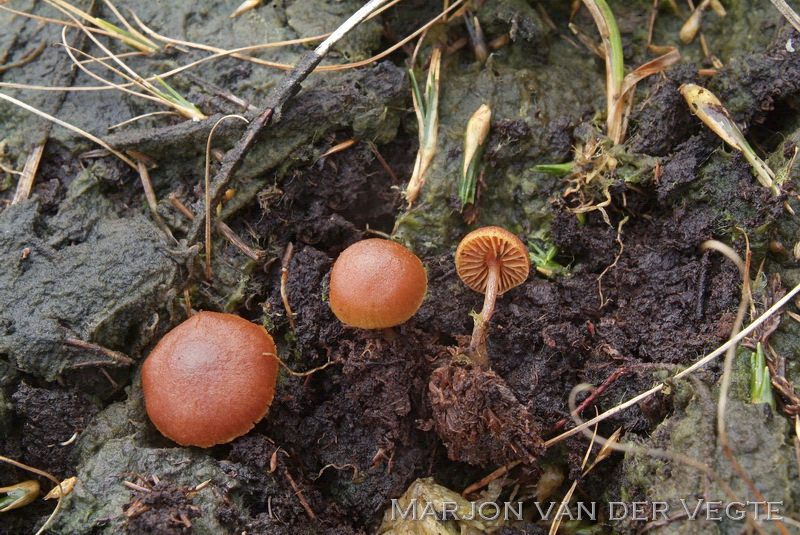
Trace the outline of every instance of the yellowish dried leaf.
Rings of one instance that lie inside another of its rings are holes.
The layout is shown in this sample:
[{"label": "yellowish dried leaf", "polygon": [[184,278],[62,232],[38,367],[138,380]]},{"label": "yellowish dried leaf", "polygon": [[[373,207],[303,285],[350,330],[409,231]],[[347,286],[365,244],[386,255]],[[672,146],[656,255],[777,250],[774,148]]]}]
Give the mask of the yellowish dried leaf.
[{"label": "yellowish dried leaf", "polygon": [[47,495],[43,497],[44,500],[57,499],[61,497],[66,496],[71,493],[77,481],[77,477],[73,476],[62,481],[60,485],[55,487],[49,491]]}]

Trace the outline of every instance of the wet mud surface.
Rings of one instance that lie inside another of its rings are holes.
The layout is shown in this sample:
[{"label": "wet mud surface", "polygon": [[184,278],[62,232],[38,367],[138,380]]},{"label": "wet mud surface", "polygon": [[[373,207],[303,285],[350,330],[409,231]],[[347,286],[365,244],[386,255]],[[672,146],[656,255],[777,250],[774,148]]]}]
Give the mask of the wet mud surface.
[{"label": "wet mud surface", "polygon": [[[275,130],[276,148],[257,149],[260,160],[235,187],[243,194],[223,212],[229,227],[262,255],[254,262],[218,236],[215,279],[203,280],[199,245],[184,242],[188,226],[165,201],[159,207],[178,241],[167,239],[151,220],[135,174],[106,157],[83,169],[61,142],[48,146],[31,200],[0,213],[0,305],[0,453],[63,478],[78,474],[80,482],[52,529],[58,533],[142,533],[375,534],[387,507],[418,478],[431,477],[458,492],[501,465],[522,461],[512,474],[523,485],[536,485],[544,465],[555,465],[591,499],[602,500],[627,469],[617,453],[584,478],[579,467],[587,447],[584,438],[572,437],[546,450],[542,442],[571,427],[568,399],[573,388],[583,382],[606,387],[582,412],[588,418],[652,387],[657,373],[688,365],[726,340],[733,325],[742,282],[737,267],[720,255],[698,250],[703,240],[718,239],[745,250],[739,227],[751,235],[761,262],[784,214],[783,202],[758,185],[742,157],[720,150],[720,142],[688,113],[677,87],[698,80],[697,65],[685,61],[648,84],[632,115],[631,152],[659,159],[659,168],[634,185],[616,180],[607,222],[597,210],[581,220],[571,211],[575,200],[561,197],[566,184],[527,171],[535,164],[569,159],[576,127],[601,100],[570,111],[526,108],[517,115],[499,113],[493,120],[487,161],[493,168],[525,177],[520,183],[498,185],[513,205],[503,217],[517,213],[535,181],[547,229],[539,233],[532,220],[521,221],[513,231],[531,243],[546,235],[567,275],[536,275],[499,298],[487,341],[492,371],[477,371],[457,358],[484,298],[459,282],[452,259],[458,242],[443,238],[472,230],[455,214],[458,200],[436,184],[448,168],[439,162],[429,197],[418,210],[443,210],[442,229],[412,225],[414,249],[427,269],[429,292],[416,316],[390,331],[367,331],[341,325],[326,302],[331,268],[339,252],[359,239],[393,234],[406,212],[400,195],[412,168],[418,144],[407,78],[398,67],[407,56],[398,54],[372,68],[370,80],[340,77],[333,88],[316,81],[289,106]],[[195,309],[232,312],[267,327],[278,344],[281,358],[298,373],[333,363],[305,377],[282,372],[269,415],[244,437],[211,449],[181,448],[160,436],[144,414],[138,367],[160,336],[185,318],[184,289]],[[732,115],[766,142],[776,135],[794,135],[774,111],[791,109],[800,87],[800,56],[781,53],[787,36],[798,36],[781,26],[770,47],[731,61],[708,85],[731,103]],[[144,151],[171,171],[153,175],[159,197],[176,193],[190,208],[199,203],[201,170],[196,160],[212,123],[184,123],[110,137],[116,146]],[[511,35],[510,56],[542,43],[540,62],[560,37],[547,33],[540,15],[506,0],[485,13],[488,31]],[[688,412],[686,399],[674,393],[654,397],[604,421],[598,429],[605,437],[619,427],[629,437],[644,440],[673,415]],[[52,508],[40,503],[2,515],[0,533],[25,533],[40,525]],[[480,224],[491,224],[500,199],[488,184]],[[229,87],[247,87],[250,68],[225,69]],[[540,524],[526,523],[496,531],[505,535],[547,533]],[[0,463],[0,484],[29,476]],[[460,162],[460,146],[447,141],[440,157]],[[327,148],[357,136],[355,146],[321,158]],[[221,145],[234,143],[242,131],[232,126],[221,134]],[[458,70],[471,51],[455,53],[446,68]],[[410,23],[407,14],[386,22],[399,32]],[[553,115],[547,131],[533,131],[542,113]],[[281,278],[294,315],[292,328],[281,292]],[[720,367],[711,365],[706,380],[716,381]],[[551,14],[561,26],[566,15],[556,7]],[[603,87],[600,61],[593,75]],[[186,173],[169,174],[188,160]],[[788,252],[781,265],[794,266]]]}]

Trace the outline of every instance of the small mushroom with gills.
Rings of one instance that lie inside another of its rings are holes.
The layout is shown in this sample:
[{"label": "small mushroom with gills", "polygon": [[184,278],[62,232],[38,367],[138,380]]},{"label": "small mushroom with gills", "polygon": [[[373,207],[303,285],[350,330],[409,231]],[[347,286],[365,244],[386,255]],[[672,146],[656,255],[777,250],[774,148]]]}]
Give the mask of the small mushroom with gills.
[{"label": "small mushroom with gills", "polygon": [[519,285],[527,279],[530,268],[530,261],[527,249],[519,238],[501,227],[491,226],[475,230],[463,238],[456,251],[455,260],[457,273],[463,282],[472,289],[486,295],[481,313],[474,318],[474,328],[469,349],[469,356],[473,363],[484,369],[489,368],[489,360],[486,348],[486,331],[494,310],[497,296]]},{"label": "small mushroom with gills", "polygon": [[401,244],[383,239],[367,239],[355,243],[344,250],[337,259],[331,272],[329,298],[331,309],[340,321],[349,326],[367,329],[383,329],[385,333],[391,335],[387,330],[408,320],[419,309],[427,290],[427,275],[419,258]]},{"label": "small mushroom with gills", "polygon": [[201,311],[179,325],[162,338],[147,358],[142,367],[142,383],[147,413],[156,427],[164,436],[184,446],[208,447],[228,442],[246,433],[266,415],[273,400],[278,370],[274,341],[264,328],[235,315]]}]

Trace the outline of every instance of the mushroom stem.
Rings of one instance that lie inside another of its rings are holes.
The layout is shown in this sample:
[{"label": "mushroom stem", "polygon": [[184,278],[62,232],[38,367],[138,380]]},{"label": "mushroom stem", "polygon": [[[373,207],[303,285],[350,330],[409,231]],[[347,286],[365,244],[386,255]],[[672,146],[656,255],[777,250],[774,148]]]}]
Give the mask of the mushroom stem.
[{"label": "mushroom stem", "polygon": [[397,330],[393,327],[385,327],[380,330],[385,340],[389,342],[393,341],[397,336]]},{"label": "mushroom stem", "polygon": [[489,359],[486,347],[486,334],[488,323],[492,316],[494,311],[496,301],[500,270],[500,263],[494,258],[488,265],[488,272],[484,303],[480,314],[474,317],[474,326],[469,351],[472,362],[483,369],[489,369]]}]

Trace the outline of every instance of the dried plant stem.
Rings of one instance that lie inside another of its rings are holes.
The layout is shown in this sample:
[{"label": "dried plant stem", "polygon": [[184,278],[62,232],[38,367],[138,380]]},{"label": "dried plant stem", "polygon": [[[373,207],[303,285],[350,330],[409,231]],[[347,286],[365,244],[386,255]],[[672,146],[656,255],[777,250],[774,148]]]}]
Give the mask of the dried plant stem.
[{"label": "dried plant stem", "polygon": [[497,469],[478,481],[469,486],[462,491],[461,495],[466,498],[467,496],[491,483],[491,482],[504,475],[523,462],[520,460],[512,462]]},{"label": "dried plant stem", "polygon": [[122,353],[88,342],[75,338],[68,338],[63,339],[63,343],[70,346],[98,352],[111,358],[118,363],[126,365],[133,365],[134,361]]},{"label": "dried plant stem", "polygon": [[206,269],[205,274],[207,280],[211,280],[212,276],[211,259],[212,255],[211,222],[213,207],[216,203],[212,204],[210,196],[210,167],[211,145],[214,131],[223,120],[230,118],[236,118],[248,123],[248,121],[245,117],[238,115],[226,115],[221,118],[215,123],[210,132],[207,141],[205,163],[205,206],[210,208],[205,211],[205,239]]},{"label": "dried plant stem", "polygon": [[333,360],[329,361],[323,365],[304,372],[297,372],[291,369],[287,363],[286,363],[276,355],[272,353],[264,353],[264,355],[270,355],[274,357],[277,361],[290,375],[298,377],[307,377],[325,369],[330,366],[336,364],[340,364],[341,362],[337,360]]},{"label": "dried plant stem", "polygon": [[[263,251],[253,249],[244,243],[244,242],[230,227],[221,221],[217,221],[214,228],[228,240],[233,245],[241,250],[248,257],[256,261],[261,261],[264,255]],[[174,193],[168,194],[168,201],[184,216],[190,221],[194,221],[196,216],[180,201]]]},{"label": "dried plant stem", "polygon": [[316,521],[316,517],[317,518],[304,496],[303,492],[299,488],[287,469],[284,472],[285,477],[286,477],[299,500],[302,506],[305,510],[309,517]]},{"label": "dried plant stem", "polygon": [[7,101],[48,120],[87,138],[103,147],[115,155],[135,170],[138,170],[136,163],[123,154],[113,148],[102,140],[91,134],[83,130],[35,108],[6,94],[0,93],[0,98]]},{"label": "dried plant stem", "polygon": [[[450,12],[466,0],[458,0],[444,11],[404,39],[380,53],[366,60],[345,64],[321,66],[317,67],[316,71],[337,71],[357,68],[371,64],[389,55],[400,48],[437,23]],[[209,56],[171,70],[159,76],[162,80],[208,61],[228,56],[235,56],[239,52],[259,49],[288,44],[294,41],[285,41],[287,42],[256,45],[229,50],[222,50]],[[58,86],[45,86],[0,82],[0,87],[45,91],[104,91],[114,89],[118,87],[131,87],[136,84],[130,82],[113,87],[105,86],[84,86],[80,87]],[[292,65],[268,62],[247,56],[242,56],[241,59],[276,68],[287,70],[293,69]],[[141,79],[142,82],[152,82],[157,80],[156,75]],[[95,29],[89,29],[96,34],[105,34]],[[136,21],[143,26],[142,22]]]},{"label": "dried plant stem", "polygon": [[771,0],[772,3],[776,8],[797,31],[800,32],[800,18],[796,12],[783,0]]},{"label": "dried plant stem", "polygon": [[[151,77],[161,84],[162,89],[158,89],[154,85],[137,74],[120,61],[119,57],[114,55],[107,49],[99,45],[110,57],[114,61],[122,66],[129,74],[115,68],[102,59],[96,58],[87,53],[71,47],[66,44],[65,32],[66,27],[62,31],[62,44],[73,63],[89,76],[115,89],[171,107],[183,117],[194,120],[201,120],[207,118],[199,109],[180,95],[157,75]],[[92,72],[80,61],[76,59],[72,52],[77,52],[83,56],[87,57],[126,80],[129,84],[116,84]],[[145,91],[149,94],[134,91],[126,87],[133,85]],[[86,29],[86,34],[92,36]]]},{"label": "dried plant stem", "polygon": [[295,327],[294,315],[290,306],[287,289],[286,287],[288,279],[290,262],[293,254],[294,247],[291,241],[286,248],[282,261],[280,287],[280,291],[282,299],[288,318],[291,330],[294,331]]},{"label": "dried plant stem", "polygon": [[[322,40],[329,37],[332,33],[321,34],[314,36],[272,43],[268,43],[227,50],[199,43],[179,40],[160,35],[148,27],[131,10],[131,14],[135,21],[148,35],[170,44],[188,47],[216,53],[215,55],[228,55],[257,64],[280,69],[291,70],[293,66],[286,64],[273,62],[241,54],[243,52],[253,51],[276,47],[307,43]],[[372,12],[365,20],[369,20],[398,3],[401,0],[393,0],[386,5]],[[372,58],[366,61],[375,61]],[[356,64],[349,64],[355,67]]]},{"label": "dried plant stem", "polygon": [[140,178],[151,213],[156,222],[157,226],[166,234],[174,239],[171,232],[157,211],[157,199],[150,178],[146,163],[141,160],[137,160],[138,171]]}]

